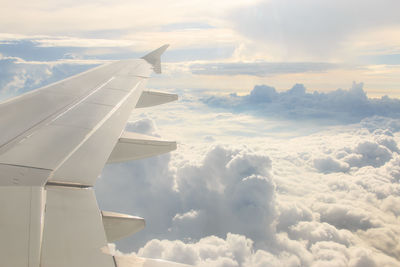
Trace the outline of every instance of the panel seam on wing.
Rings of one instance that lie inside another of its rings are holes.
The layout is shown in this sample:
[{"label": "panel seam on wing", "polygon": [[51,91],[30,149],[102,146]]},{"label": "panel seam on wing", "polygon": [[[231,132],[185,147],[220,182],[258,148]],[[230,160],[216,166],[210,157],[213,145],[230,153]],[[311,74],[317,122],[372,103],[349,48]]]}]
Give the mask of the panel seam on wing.
[{"label": "panel seam on wing", "polygon": [[48,171],[52,171],[52,169],[42,168],[41,167],[37,167],[26,165],[13,164],[5,163],[0,163],[0,165],[12,166],[17,167],[30,168],[40,170]]},{"label": "panel seam on wing", "polygon": [[53,171],[48,178],[49,181],[52,177],[53,177],[55,172],[72,156],[75,152],[79,150],[82,145],[103,125],[120,107],[133,93],[138,86],[143,82],[139,81],[123,99],[101,120],[85,137],[65,158],[55,167]]}]

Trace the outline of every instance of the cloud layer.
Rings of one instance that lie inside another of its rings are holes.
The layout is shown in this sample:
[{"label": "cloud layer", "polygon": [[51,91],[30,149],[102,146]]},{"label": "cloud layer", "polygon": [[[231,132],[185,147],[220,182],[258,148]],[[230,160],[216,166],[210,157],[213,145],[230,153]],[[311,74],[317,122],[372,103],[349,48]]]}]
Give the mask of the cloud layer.
[{"label": "cloud layer", "polygon": [[[148,224],[145,230],[119,243],[119,248],[126,252],[134,248],[139,256],[161,258],[201,266],[400,266],[400,258],[398,218],[400,211],[397,206],[400,200],[400,178],[398,146],[399,134],[398,119],[373,117],[347,127],[339,126],[309,135],[280,140],[274,138],[256,137],[241,139],[229,145],[220,145],[218,140],[211,140],[207,149],[202,142],[182,147],[174,154],[125,164],[115,164],[107,167],[97,185],[96,191],[101,208],[121,211],[145,217]],[[155,135],[158,131],[153,120],[146,116],[128,126],[130,130]],[[227,114],[214,117],[221,127],[228,127]],[[182,114],[182,125],[196,114]],[[157,111],[158,119],[165,118]],[[239,145],[243,140],[247,140],[245,145]],[[166,106],[162,114],[168,114]]]},{"label": "cloud layer", "polygon": [[[181,239],[199,239],[207,235],[225,236],[228,231],[241,234],[245,233],[253,240],[261,244],[268,243],[272,234],[271,226],[275,213],[274,190],[275,186],[271,179],[270,169],[271,162],[268,156],[258,154],[250,151],[226,148],[221,146],[213,146],[199,165],[193,164],[186,164],[178,169],[169,165],[170,156],[166,155],[151,159],[134,162],[125,167],[121,164],[114,164],[107,167],[96,189],[99,196],[100,204],[106,208],[110,205],[115,204],[115,199],[104,198],[101,194],[112,194],[123,191],[128,192],[136,188],[141,188],[141,193],[125,196],[126,200],[120,198],[118,208],[141,216],[145,215],[148,222],[146,229],[146,235],[155,237],[170,236]],[[143,120],[128,127],[131,131],[137,127],[136,133],[144,129],[149,135],[153,130],[152,126],[142,127],[145,122],[151,124],[150,120]],[[140,236],[134,241],[143,244]],[[109,175],[115,176],[112,180],[108,180]],[[154,179],[148,179],[149,174]],[[151,200],[146,204],[146,199]],[[132,174],[135,178],[131,179]]]},{"label": "cloud layer", "polygon": [[68,60],[64,61],[46,61],[42,62],[30,61],[26,61],[22,58],[10,56],[5,56],[0,53],[0,66],[1,70],[0,77],[0,101],[10,98],[57,81],[81,72],[96,65],[94,62],[85,62],[77,61],[77,62]]},{"label": "cloud layer", "polygon": [[322,120],[326,123],[333,122],[343,122],[348,123],[359,122],[361,119],[373,116],[398,117],[400,114],[400,100],[387,97],[386,96],[379,99],[369,99],[363,89],[363,84],[353,83],[352,87],[348,90],[339,89],[328,93],[320,93],[316,91],[312,93],[306,92],[306,88],[301,84],[297,84],[289,90],[282,92],[278,92],[272,87],[264,85],[255,86],[254,88],[248,95],[240,96],[234,93],[227,96],[212,96],[203,99],[203,102],[213,107],[222,108],[237,112],[246,112],[251,111],[255,112],[259,115],[295,119],[305,119]]}]

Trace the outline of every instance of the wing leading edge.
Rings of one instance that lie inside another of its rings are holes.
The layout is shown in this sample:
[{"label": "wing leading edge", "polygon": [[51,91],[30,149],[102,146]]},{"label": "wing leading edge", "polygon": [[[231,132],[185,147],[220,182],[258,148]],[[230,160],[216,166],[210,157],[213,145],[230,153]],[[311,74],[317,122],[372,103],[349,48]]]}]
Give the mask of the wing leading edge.
[{"label": "wing leading edge", "polygon": [[127,258],[120,259],[103,252],[108,243],[144,228],[144,219],[126,215],[100,211],[93,190],[93,186],[102,169],[107,162],[135,159],[167,152],[176,148],[176,143],[158,140],[127,133],[123,131],[133,109],[142,101],[147,106],[163,103],[176,99],[175,95],[143,91],[146,83],[152,72],[161,73],[160,56],[168,48],[167,44],[140,59],[120,61],[106,64],[10,100],[0,104],[0,198],[0,254],[3,266],[26,267],[98,266],[102,267],[157,266],[160,262],[135,258],[137,263],[127,264],[135,260]]}]

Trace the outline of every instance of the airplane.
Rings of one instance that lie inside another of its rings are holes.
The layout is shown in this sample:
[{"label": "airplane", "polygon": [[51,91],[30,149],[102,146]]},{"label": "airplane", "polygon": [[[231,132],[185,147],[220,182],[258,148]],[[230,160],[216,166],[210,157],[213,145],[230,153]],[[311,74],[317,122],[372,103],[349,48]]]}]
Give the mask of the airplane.
[{"label": "airplane", "polygon": [[139,159],[165,153],[176,149],[176,142],[166,141],[130,132],[123,131],[134,108],[148,107],[177,100],[178,95],[146,90],[145,86],[152,72],[161,73],[161,56],[169,45],[165,45],[138,59],[122,60],[105,64],[6,101],[0,104],[0,251],[1,267],[137,267],[188,266],[181,264],[153,259],[140,258],[134,255],[118,255],[110,250],[108,244],[141,230],[145,225],[144,218],[107,211],[100,211],[98,206],[93,187],[105,164]]}]

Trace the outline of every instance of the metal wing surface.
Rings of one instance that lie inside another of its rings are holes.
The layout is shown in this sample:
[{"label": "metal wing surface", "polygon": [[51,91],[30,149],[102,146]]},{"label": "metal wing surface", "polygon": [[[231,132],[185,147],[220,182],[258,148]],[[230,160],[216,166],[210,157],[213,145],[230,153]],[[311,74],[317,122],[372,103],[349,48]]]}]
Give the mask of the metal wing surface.
[{"label": "metal wing surface", "polygon": [[25,267],[48,267],[93,266],[104,267],[153,266],[169,266],[169,263],[135,258],[117,258],[107,252],[107,243],[138,231],[144,227],[144,220],[137,217],[99,210],[93,189],[93,185],[106,163],[118,162],[151,156],[170,151],[176,148],[176,143],[160,140],[145,136],[124,132],[125,125],[134,108],[145,107],[167,102],[177,99],[177,95],[146,91],[145,85],[152,72],[161,73],[160,57],[169,45],[165,45],[140,59],[125,60],[109,63],[25,94],[0,104],[0,256],[2,260],[2,266]]}]

